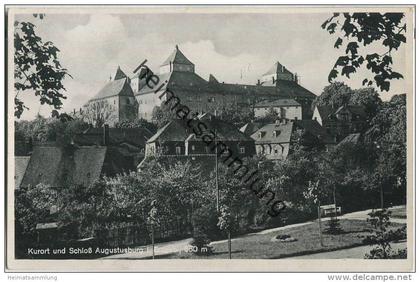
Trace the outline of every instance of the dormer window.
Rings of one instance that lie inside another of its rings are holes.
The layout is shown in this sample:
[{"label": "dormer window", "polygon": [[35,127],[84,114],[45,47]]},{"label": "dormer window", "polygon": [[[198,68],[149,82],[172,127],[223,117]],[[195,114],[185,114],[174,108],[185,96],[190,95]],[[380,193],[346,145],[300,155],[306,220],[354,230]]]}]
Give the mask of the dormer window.
[{"label": "dormer window", "polygon": [[273,133],[273,137],[278,137],[280,135],[280,131],[278,130],[274,130]]},{"label": "dormer window", "polygon": [[260,131],[259,133],[259,137],[260,139],[264,136],[265,132],[264,131]]}]

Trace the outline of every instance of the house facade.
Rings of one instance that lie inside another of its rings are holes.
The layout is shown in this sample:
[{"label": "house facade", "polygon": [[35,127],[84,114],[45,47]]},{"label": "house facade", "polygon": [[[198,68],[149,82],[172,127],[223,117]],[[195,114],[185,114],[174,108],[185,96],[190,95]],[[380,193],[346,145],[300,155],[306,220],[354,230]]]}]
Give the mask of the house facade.
[{"label": "house facade", "polygon": [[291,120],[302,119],[302,108],[300,104],[296,100],[284,98],[285,99],[280,99],[272,101],[266,100],[259,102],[254,105],[254,114],[255,118],[260,118],[265,116],[272,111],[276,113],[280,119],[287,119]]},{"label": "house facade", "polygon": [[[200,116],[192,122],[196,123],[200,122],[205,124],[207,129],[203,131],[198,137],[193,130],[194,126],[189,127],[183,120],[175,119],[170,122],[163,127],[153,136],[147,141],[146,148],[146,156],[205,156],[214,155],[216,150],[229,149],[234,156],[243,157],[251,156],[255,154],[255,149],[254,140],[241,132],[233,125],[219,119],[212,115],[206,114]],[[216,132],[214,140],[211,144],[204,142],[202,136],[214,136],[212,132]],[[213,149],[217,147],[219,149]]]},{"label": "house facade", "polygon": [[286,120],[277,120],[276,122],[264,125],[251,135],[251,136],[255,141],[256,154],[265,156],[268,159],[275,160],[279,160],[286,159],[289,153],[292,135],[293,127],[293,122]]},{"label": "house facade", "polygon": [[367,116],[364,107],[360,105],[344,105],[336,109],[330,106],[317,106],[315,107],[312,119],[316,121],[327,130],[328,134],[334,137],[336,142],[340,141],[348,135],[354,133],[358,133],[362,132],[366,129],[367,123]]}]

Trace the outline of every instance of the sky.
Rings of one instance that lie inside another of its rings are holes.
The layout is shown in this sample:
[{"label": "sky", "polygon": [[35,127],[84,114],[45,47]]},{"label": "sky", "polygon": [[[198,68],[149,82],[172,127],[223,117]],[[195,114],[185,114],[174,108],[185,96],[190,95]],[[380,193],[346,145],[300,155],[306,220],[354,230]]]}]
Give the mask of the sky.
[{"label": "sky", "polygon": [[[337,49],[333,47],[336,38],[321,28],[321,24],[331,15],[327,13],[285,13],[279,14],[243,13],[205,14],[189,13],[115,14],[111,13],[73,14],[47,14],[43,20],[27,15],[17,15],[15,20],[28,20],[36,25],[36,32],[46,41],[52,41],[60,50],[59,59],[72,76],[63,82],[67,90],[63,110],[68,111],[78,109],[99,91],[120,66],[125,73],[131,76],[134,70],[144,59],[148,60],[147,65],[153,70],[157,70],[160,64],[167,58],[177,45],[180,49],[195,65],[196,72],[207,81],[211,73],[221,82],[254,84],[277,60],[299,76],[300,84],[318,96],[328,84],[327,77],[338,56],[344,53],[344,49]],[[24,112],[22,119],[31,119],[39,113],[47,117],[52,109],[47,106],[40,106],[39,101],[30,93],[21,93],[21,98],[30,109]],[[404,80],[392,81],[390,92],[379,93],[385,101],[393,95],[406,92]],[[338,78],[353,88],[360,88],[364,77],[370,74],[368,70],[360,69],[357,74],[350,79]],[[394,55],[394,69],[404,75],[405,64],[404,45]],[[380,48],[375,51],[384,53]]]}]

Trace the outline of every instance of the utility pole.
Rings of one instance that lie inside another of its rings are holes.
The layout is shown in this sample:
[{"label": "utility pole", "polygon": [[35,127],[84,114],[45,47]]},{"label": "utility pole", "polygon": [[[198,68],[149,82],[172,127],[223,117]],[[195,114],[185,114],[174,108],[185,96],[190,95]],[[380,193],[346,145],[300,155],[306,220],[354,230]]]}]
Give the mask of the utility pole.
[{"label": "utility pole", "polygon": [[216,209],[218,213],[219,211],[219,207],[220,197],[218,181],[218,150],[217,135],[217,131],[215,128],[215,143],[216,147],[215,152],[215,174],[216,180],[215,178],[216,192]]},{"label": "utility pole", "polygon": [[323,241],[322,231],[321,214],[320,202],[318,199],[318,218],[319,228],[320,244],[322,248],[324,246]]}]

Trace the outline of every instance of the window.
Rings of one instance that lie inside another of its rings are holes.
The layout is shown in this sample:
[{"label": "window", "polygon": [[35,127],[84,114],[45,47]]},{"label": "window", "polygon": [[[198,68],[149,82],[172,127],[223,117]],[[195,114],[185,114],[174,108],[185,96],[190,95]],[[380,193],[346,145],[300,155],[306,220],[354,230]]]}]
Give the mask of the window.
[{"label": "window", "polygon": [[240,152],[241,154],[245,154],[245,147],[240,147]]},{"label": "window", "polygon": [[130,105],[130,100],[131,99],[127,98],[127,104]]},{"label": "window", "polygon": [[195,151],[195,145],[192,145],[191,147],[192,151]]},{"label": "window", "polygon": [[179,155],[181,154],[181,147],[177,146],[176,149],[176,154]]}]

